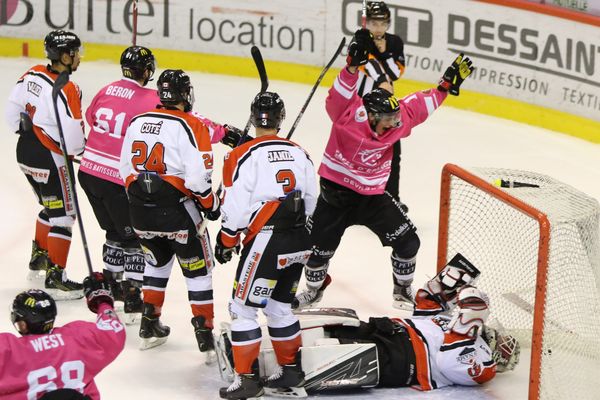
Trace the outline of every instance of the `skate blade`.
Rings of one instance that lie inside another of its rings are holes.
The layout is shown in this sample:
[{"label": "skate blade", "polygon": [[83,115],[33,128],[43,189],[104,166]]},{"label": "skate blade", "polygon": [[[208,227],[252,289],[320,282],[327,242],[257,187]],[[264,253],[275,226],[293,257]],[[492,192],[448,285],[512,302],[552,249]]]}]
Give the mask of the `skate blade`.
[{"label": "skate blade", "polygon": [[208,366],[215,364],[218,360],[217,354],[215,350],[209,350],[203,353],[204,355],[205,353],[205,365],[209,365]]},{"label": "skate blade", "polygon": [[399,310],[412,312],[414,309],[414,305],[413,303],[408,301],[404,301],[394,300],[392,306],[394,308]]},{"label": "skate blade", "polygon": [[140,344],[140,350],[146,350],[159,346],[163,344],[167,341],[168,337],[167,335],[166,337],[158,338],[154,337],[150,338],[142,338]]},{"label": "skate blade", "polygon": [[55,289],[45,288],[44,290],[49,294],[50,294],[55,301],[62,301],[75,300],[80,299],[84,297],[83,290],[64,291],[59,289]]},{"label": "skate blade", "polygon": [[276,388],[272,388],[264,387],[265,395],[276,397],[293,398],[303,398],[308,396],[305,388],[303,387]]},{"label": "skate blade", "polygon": [[46,271],[44,270],[29,270],[27,278],[27,280],[32,281],[38,281],[44,279],[45,279]]}]

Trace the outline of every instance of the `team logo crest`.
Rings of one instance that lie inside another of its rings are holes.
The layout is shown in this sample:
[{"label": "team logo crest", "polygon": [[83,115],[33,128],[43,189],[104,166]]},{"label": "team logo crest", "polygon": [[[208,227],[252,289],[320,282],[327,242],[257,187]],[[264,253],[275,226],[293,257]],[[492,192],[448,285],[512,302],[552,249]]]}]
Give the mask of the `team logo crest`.
[{"label": "team logo crest", "polygon": [[368,117],[366,109],[365,110],[364,106],[362,106],[358,108],[355,113],[355,120],[360,123],[364,122],[368,120]]}]

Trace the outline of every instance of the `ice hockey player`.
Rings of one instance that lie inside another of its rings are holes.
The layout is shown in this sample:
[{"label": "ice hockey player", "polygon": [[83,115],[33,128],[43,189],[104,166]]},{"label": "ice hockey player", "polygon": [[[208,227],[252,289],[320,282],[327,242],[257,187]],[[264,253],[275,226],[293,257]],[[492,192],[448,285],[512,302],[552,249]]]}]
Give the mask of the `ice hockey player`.
[{"label": "ice hockey player", "polygon": [[[391,25],[391,12],[385,2],[379,1],[367,2],[366,17],[366,27],[369,31],[373,40],[369,51],[368,62],[363,66],[359,67],[359,76],[357,84],[357,94],[362,97],[379,86],[394,94],[393,85],[404,73],[405,65],[404,44],[401,37],[388,32]],[[401,151],[401,141],[396,141],[393,145],[393,150],[390,175],[385,190],[400,202],[399,193]],[[409,209],[401,202],[401,206],[405,212]]]},{"label": "ice hockey player", "polygon": [[423,122],[441,105],[448,93],[458,95],[460,86],[473,70],[470,60],[461,54],[452,63],[445,72],[437,88],[414,93],[399,101],[385,89],[375,89],[361,99],[356,93],[357,68],[368,61],[368,45],[372,39],[368,31],[358,30],[349,46],[346,68],[342,69],[329,92],[326,102],[326,109],[333,123],[329,139],[319,171],[321,190],[316,209],[310,222],[313,251],[305,270],[307,290],[297,296],[294,307],[304,307],[321,299],[324,290],[332,280],[327,273],[329,263],[334,254],[347,227],[355,225],[364,225],[377,235],[384,246],[392,247],[391,261],[393,269],[393,298],[395,307],[412,309],[413,303],[412,283],[420,241],[414,226],[396,199],[384,190],[389,178],[393,144],[399,140],[409,136],[413,128]]},{"label": "ice hockey player", "polygon": [[[67,167],[72,170],[72,166],[66,166],[60,146],[59,132],[54,110],[52,95],[53,84],[59,73],[66,71],[70,73],[76,71],[80,63],[80,52],[81,42],[76,34],[61,30],[54,30],[47,35],[44,42],[46,56],[50,61],[50,65],[37,65],[29,69],[18,81],[10,95],[6,110],[6,117],[10,128],[19,134],[16,153],[19,166],[36,193],[39,204],[43,206],[37,218],[31,258],[29,265],[31,278],[45,272],[45,288],[57,299],[73,299],[83,297],[82,284],[67,279],[65,268],[71,242],[72,228],[75,218],[75,213],[72,196],[67,185]],[[57,105],[67,150],[70,157],[80,154],[83,150],[85,142],[81,106],[81,91],[75,83],[69,81],[59,95]]]},{"label": "ice hockey player", "polygon": [[[477,288],[471,285],[479,273],[476,267],[459,253],[439,273],[417,292],[415,309],[412,318],[370,318],[368,323],[361,322],[359,327],[338,326],[326,327],[331,337],[338,338],[341,344],[370,341],[376,343],[379,360],[379,386],[393,387],[414,386],[422,390],[430,390],[452,385],[474,386],[494,379],[496,373],[514,369],[519,360],[520,346],[516,339],[485,324],[490,314],[489,301],[486,295]],[[439,314],[455,309],[452,317]]]},{"label": "ice hockey player", "polygon": [[[331,389],[340,389],[362,387],[403,387],[412,386],[421,390],[430,390],[452,385],[479,385],[493,379],[497,372],[511,371],[519,362],[520,346],[514,337],[486,325],[490,311],[488,297],[473,285],[479,273],[478,269],[461,254],[457,254],[446,266],[417,293],[415,310],[411,318],[373,317],[367,322],[360,321],[352,309],[307,309],[297,312],[302,331],[303,346],[300,350],[306,375],[311,377],[305,384],[309,392]],[[219,358],[225,365],[223,372],[230,371],[227,340],[222,341],[230,332],[221,333],[219,341]],[[261,351],[261,359],[267,374],[273,361],[268,348]],[[339,344],[346,345],[337,350]]]},{"label": "ice hockey player", "polygon": [[125,48],[120,59],[122,78],[105,86],[96,94],[86,112],[86,119],[90,128],[78,175],[79,181],[88,198],[100,226],[106,233],[102,253],[104,265],[103,272],[116,300],[124,302],[124,310],[126,314],[141,313],[142,309],[141,291],[144,266],[144,257],[137,237],[131,225],[128,202],[123,180],[119,173],[119,164],[122,145],[125,133],[131,119],[142,112],[153,110],[159,103],[156,90],[145,87],[154,75],[156,65],[155,58],[150,49],[139,46]]},{"label": "ice hockey player", "polygon": [[99,272],[85,279],[83,284],[88,307],[97,317],[96,322],[75,321],[60,327],[54,327],[57,310],[55,300],[47,293],[40,290],[29,290],[18,294],[13,301],[11,311],[11,319],[21,338],[9,333],[0,333],[0,357],[3,361],[0,365],[0,397],[7,400],[38,399],[44,393],[43,399],[65,399],[66,389],[74,389],[92,399],[100,399],[99,392],[93,378],[113,361],[124,348],[126,332],[113,309],[113,300],[108,286]]},{"label": "ice hockey player", "polygon": [[[222,226],[216,240],[215,257],[221,263],[227,263],[240,246],[241,234],[244,233],[243,248],[235,277],[233,294],[229,304],[231,319],[232,341],[236,375],[232,385],[220,389],[220,397],[227,399],[245,399],[282,391],[303,394],[304,375],[296,355],[301,344],[299,323],[290,307],[305,263],[310,253],[309,237],[305,227],[307,215],[311,215],[316,203],[316,184],[314,167],[307,153],[295,143],[277,136],[281,124],[285,117],[284,103],[277,93],[263,92],[256,95],[251,105],[252,123],[256,129],[256,138],[232,150],[226,157],[223,168],[224,201],[222,207]],[[257,367],[262,335],[257,319],[257,310],[262,308],[267,320],[268,330],[277,360],[277,370],[263,381],[259,380]]]},{"label": "ice hockey player", "polygon": [[203,219],[216,220],[220,215],[220,200],[212,191],[213,154],[208,128],[197,118],[189,114],[194,103],[193,89],[189,77],[183,70],[164,70],[158,80],[158,91],[161,104],[157,109],[138,115],[132,119],[124,140],[121,156],[120,174],[125,180],[130,207],[131,220],[145,255],[145,268],[143,280],[143,309],[139,335],[142,339],[141,349],[153,347],[166,342],[171,328],[163,325],[159,319],[171,270],[176,256],[186,281],[189,301],[193,315],[192,322],[200,351],[208,353],[207,362],[214,353],[212,334],[214,313],[213,308],[212,273],[214,262],[208,232],[200,230]]}]

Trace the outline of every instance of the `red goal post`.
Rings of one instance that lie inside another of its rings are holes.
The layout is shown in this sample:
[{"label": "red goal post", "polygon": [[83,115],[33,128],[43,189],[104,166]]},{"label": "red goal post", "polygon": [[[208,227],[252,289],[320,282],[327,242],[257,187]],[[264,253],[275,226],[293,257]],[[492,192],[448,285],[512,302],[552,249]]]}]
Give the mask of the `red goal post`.
[{"label": "red goal post", "polygon": [[[600,209],[597,201],[571,187],[542,174],[504,169],[476,168],[468,170],[448,163],[443,169],[441,183],[437,267],[439,271],[456,252],[461,252],[483,272],[477,285],[490,296],[492,314],[507,331],[517,337],[522,344],[531,346],[529,399],[579,398],[592,398],[594,376],[600,368],[600,326],[597,316],[589,315],[591,311],[600,311],[600,248],[598,232]],[[595,370],[589,377],[577,370],[585,366]],[[556,385],[561,385],[569,390],[562,394]],[[563,378],[572,382],[562,382]]]}]

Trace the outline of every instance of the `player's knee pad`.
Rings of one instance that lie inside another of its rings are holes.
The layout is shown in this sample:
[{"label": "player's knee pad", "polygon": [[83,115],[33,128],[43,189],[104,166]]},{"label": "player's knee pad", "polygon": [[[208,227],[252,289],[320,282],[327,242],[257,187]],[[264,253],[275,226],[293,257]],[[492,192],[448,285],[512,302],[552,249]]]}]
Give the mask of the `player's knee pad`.
[{"label": "player's knee pad", "polygon": [[61,227],[70,230],[74,224],[75,220],[75,217],[71,216],[62,216],[60,217],[53,217],[49,218],[49,221],[52,226]]},{"label": "player's knee pad", "polygon": [[273,327],[277,328],[282,327],[286,327],[292,325],[298,321],[297,316],[292,313],[291,308],[291,304],[287,303],[280,302],[272,299],[269,299],[266,306],[263,311],[267,319],[267,324],[269,327]]},{"label": "player's knee pad", "polygon": [[398,240],[393,246],[393,250],[397,257],[404,259],[408,259],[412,258],[416,256],[420,247],[420,240],[415,231],[411,231]]},{"label": "player's knee pad", "polygon": [[[257,309],[253,307],[247,306],[239,301],[235,299],[231,299],[228,306],[229,312],[233,322],[237,320],[242,321],[253,321],[258,327],[257,317],[258,319]],[[243,324],[245,325],[249,322],[245,322]]]},{"label": "player's knee pad", "polygon": [[122,272],[124,263],[124,256],[123,249],[120,243],[107,240],[103,246],[103,251],[102,255],[104,264],[106,269],[112,272]]}]

